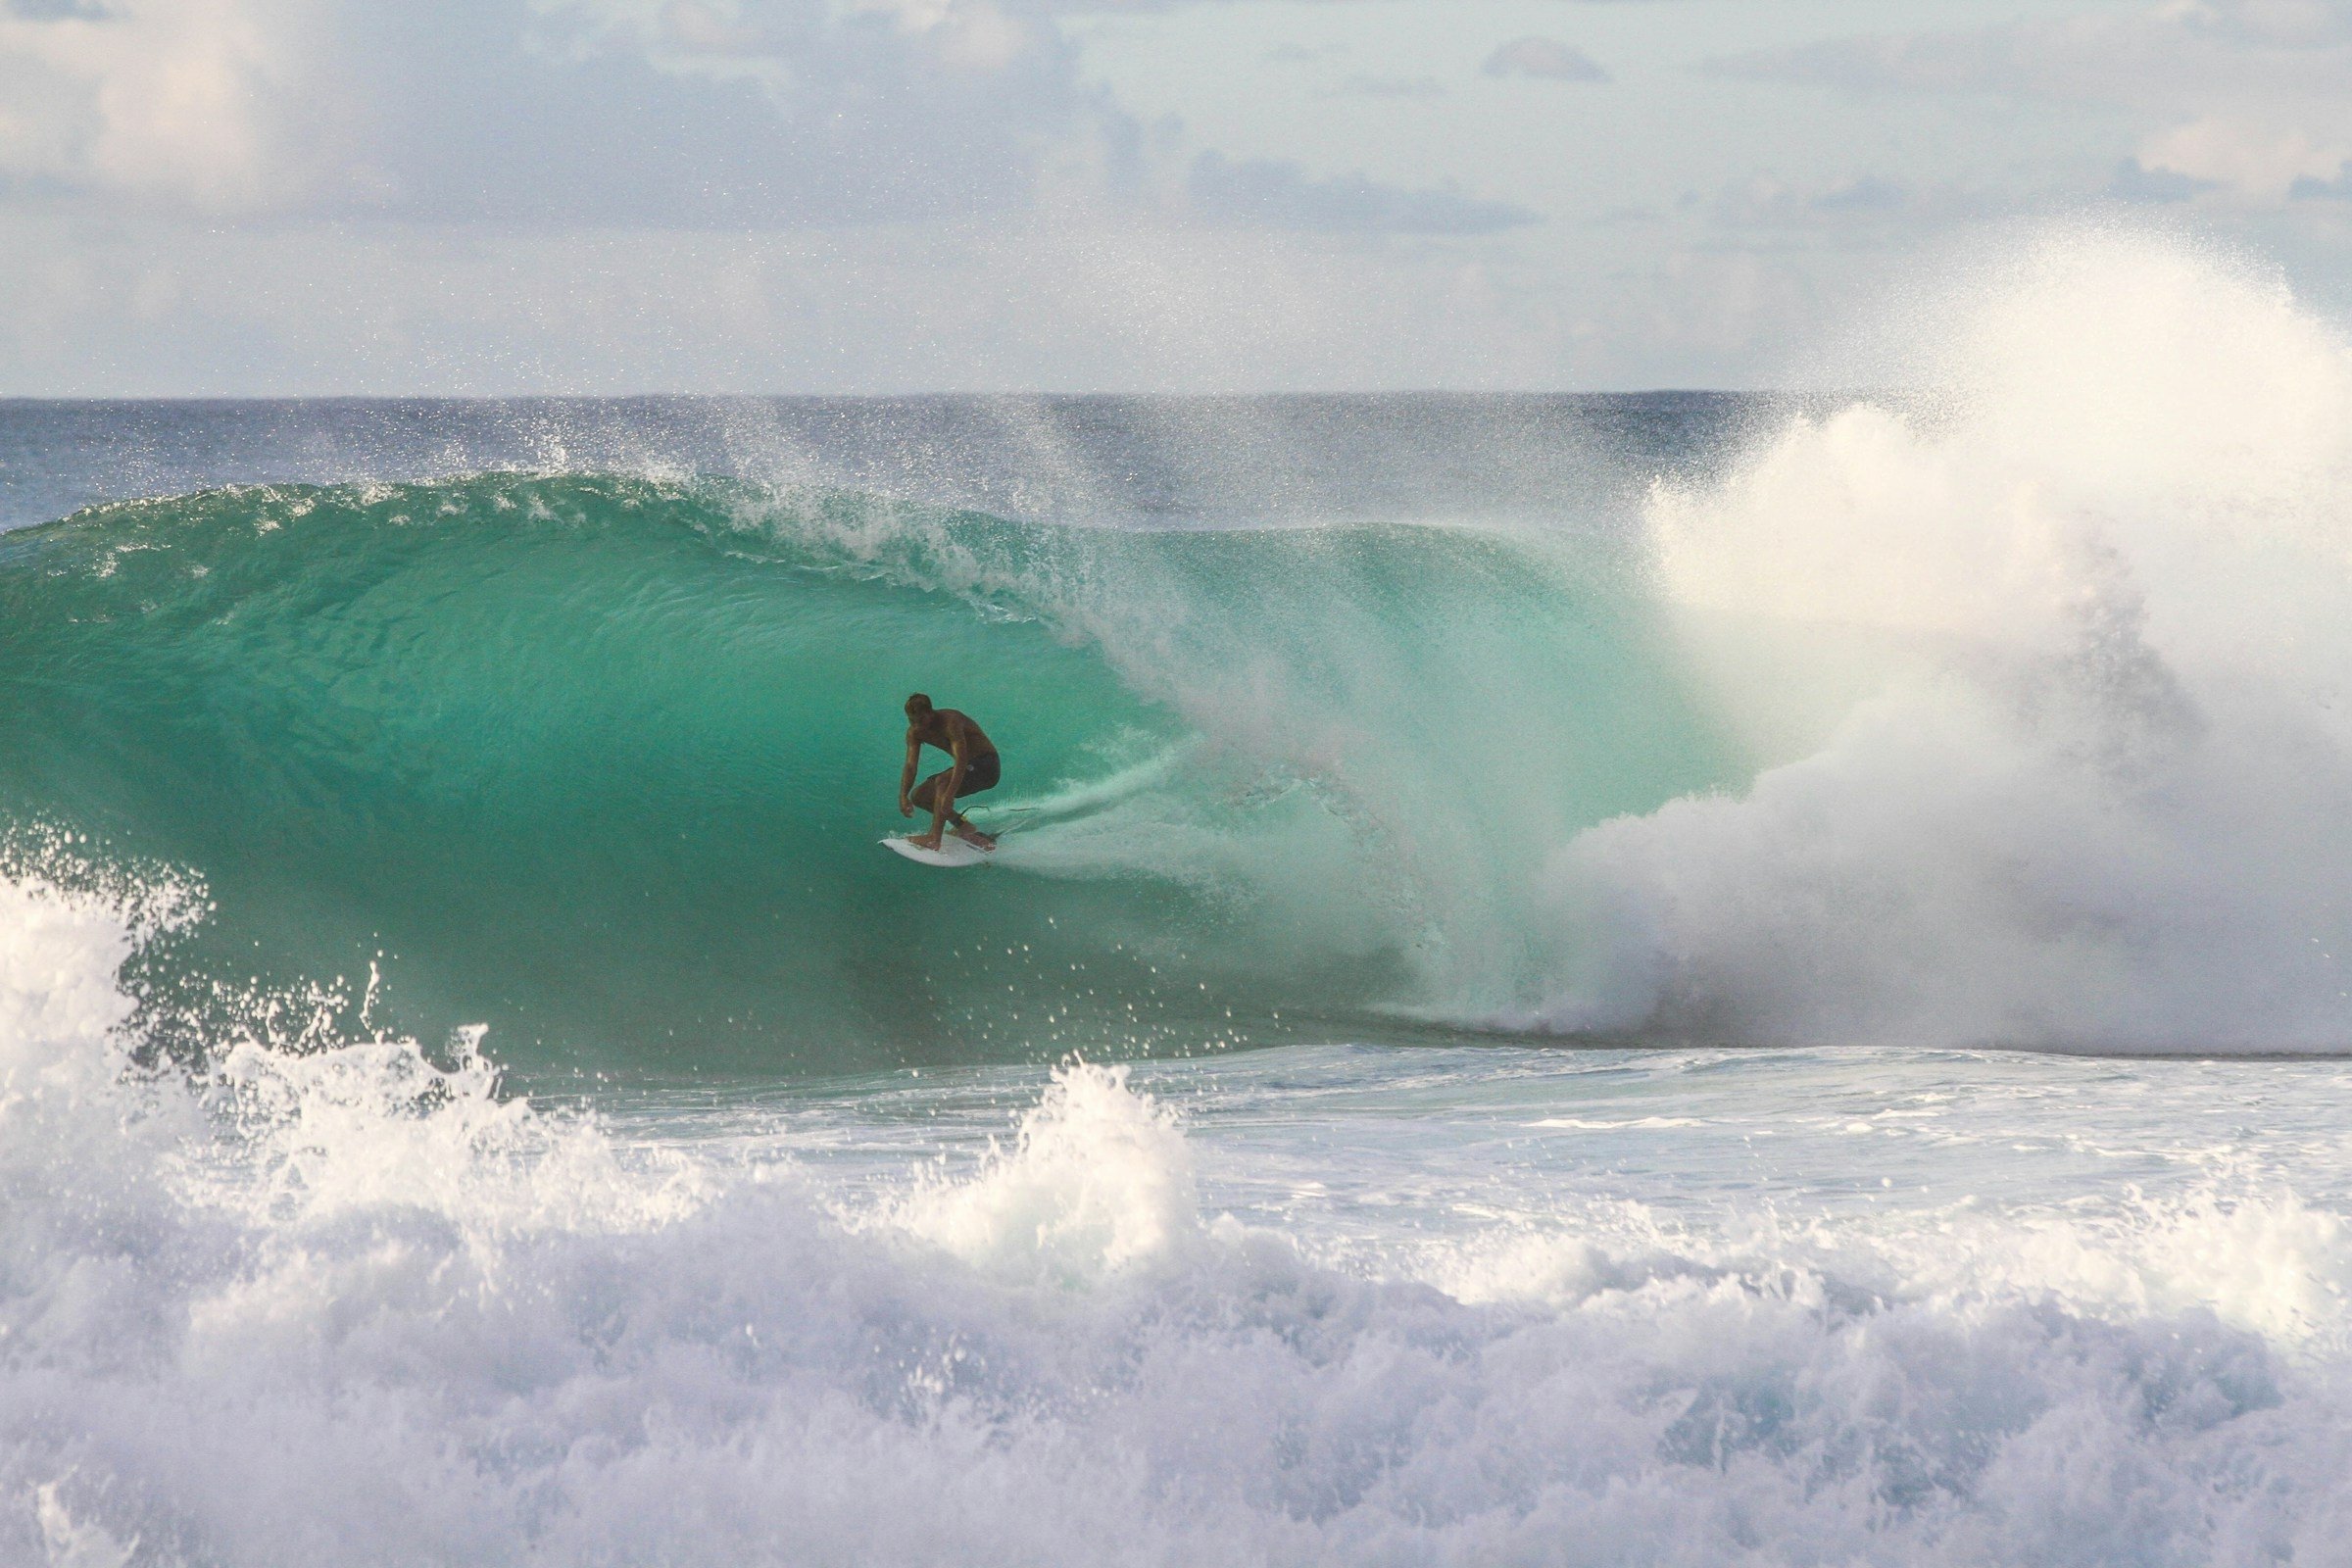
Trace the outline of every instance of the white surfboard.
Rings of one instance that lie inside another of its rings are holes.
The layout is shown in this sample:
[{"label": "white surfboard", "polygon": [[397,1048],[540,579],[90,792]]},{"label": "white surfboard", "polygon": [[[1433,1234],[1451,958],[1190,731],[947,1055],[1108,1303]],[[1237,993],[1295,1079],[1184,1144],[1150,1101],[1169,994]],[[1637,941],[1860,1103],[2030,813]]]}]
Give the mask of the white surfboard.
[{"label": "white surfboard", "polygon": [[944,836],[938,849],[919,848],[906,837],[895,835],[882,839],[880,843],[908,859],[926,865],[946,867],[957,867],[981,864],[989,859],[995,852],[974,845],[951,834]]}]

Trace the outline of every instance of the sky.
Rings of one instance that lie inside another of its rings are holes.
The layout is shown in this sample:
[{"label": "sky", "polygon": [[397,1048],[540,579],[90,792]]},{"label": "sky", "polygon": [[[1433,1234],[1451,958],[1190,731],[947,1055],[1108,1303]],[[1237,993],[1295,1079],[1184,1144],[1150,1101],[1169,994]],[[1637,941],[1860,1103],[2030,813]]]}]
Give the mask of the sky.
[{"label": "sky", "polygon": [[2273,268],[2325,310],[2352,304],[2352,0],[0,0],[0,396],[1520,389],[1795,386],[1827,373],[1819,348],[1883,302],[2053,222],[2137,223],[2196,235]]}]

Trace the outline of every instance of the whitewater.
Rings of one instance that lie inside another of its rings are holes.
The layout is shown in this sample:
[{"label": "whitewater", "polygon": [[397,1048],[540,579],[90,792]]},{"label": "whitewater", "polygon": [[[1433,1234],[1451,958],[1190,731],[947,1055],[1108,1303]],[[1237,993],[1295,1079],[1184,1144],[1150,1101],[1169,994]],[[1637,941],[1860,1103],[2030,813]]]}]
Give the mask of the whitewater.
[{"label": "whitewater", "polygon": [[[1909,297],[1883,396],[0,406],[0,1562],[36,1564],[600,1563],[2325,1564],[2344,1561],[2352,1476],[2352,342],[2257,263],[2165,236],[2069,228]],[[904,694],[918,687],[980,716],[1006,755],[998,864],[947,875],[883,856]]]}]

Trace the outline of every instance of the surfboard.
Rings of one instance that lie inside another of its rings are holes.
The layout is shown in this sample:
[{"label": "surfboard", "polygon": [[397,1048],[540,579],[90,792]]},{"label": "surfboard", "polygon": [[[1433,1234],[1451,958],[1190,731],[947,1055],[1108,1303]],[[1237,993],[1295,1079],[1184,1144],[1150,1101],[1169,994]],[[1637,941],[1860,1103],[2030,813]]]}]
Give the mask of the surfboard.
[{"label": "surfboard", "polygon": [[953,835],[943,837],[940,848],[934,850],[917,847],[907,837],[894,835],[882,839],[880,843],[906,858],[921,864],[944,867],[957,867],[981,864],[988,860],[994,852],[973,845]]}]

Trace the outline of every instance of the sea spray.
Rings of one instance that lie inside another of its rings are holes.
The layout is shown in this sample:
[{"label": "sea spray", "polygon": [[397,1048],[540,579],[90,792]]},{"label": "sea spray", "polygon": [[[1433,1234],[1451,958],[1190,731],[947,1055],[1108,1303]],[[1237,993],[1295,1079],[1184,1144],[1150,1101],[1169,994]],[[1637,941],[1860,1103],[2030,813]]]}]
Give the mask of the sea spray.
[{"label": "sea spray", "polygon": [[982,1268],[1078,1285],[1158,1259],[1181,1248],[1200,1228],[1188,1152],[1172,1116],[1128,1089],[1126,1068],[1074,1064],[1058,1073],[1039,1105],[1024,1116],[1011,1149],[993,1152],[985,1169],[957,1180],[934,1182],[887,1209],[889,1223]]},{"label": "sea spray", "polygon": [[1591,931],[1582,975],[1561,986],[1544,1014],[1562,1027],[1656,1030],[1747,1041],[1984,1043],[2098,1050],[2338,1051],[2352,1041],[2352,735],[2341,697],[2352,659],[2352,588],[2341,517],[2352,471],[2352,360],[2339,337],[2268,282],[2180,247],[2095,233],[2055,237],[1942,326],[1944,394],[1933,416],[1862,406],[1793,423],[1720,487],[1661,487],[1650,509],[1660,592],[1684,627],[1684,647],[1765,767],[1743,791],[1679,801],[1593,830],[1555,855],[1559,916]]}]

